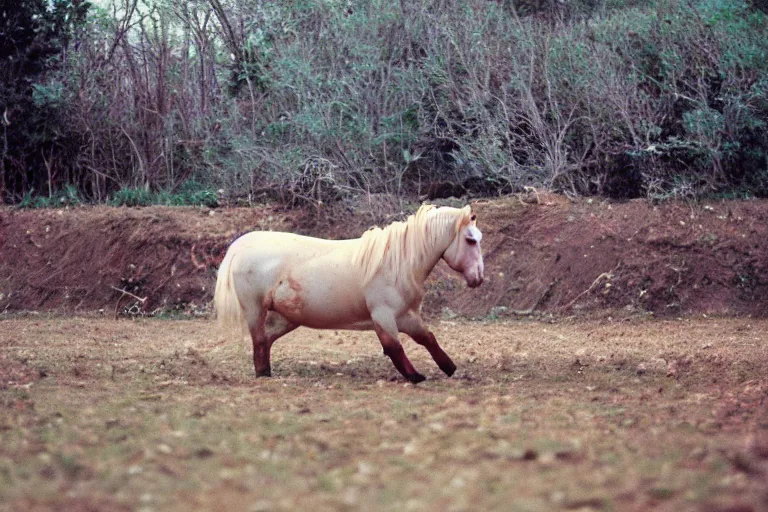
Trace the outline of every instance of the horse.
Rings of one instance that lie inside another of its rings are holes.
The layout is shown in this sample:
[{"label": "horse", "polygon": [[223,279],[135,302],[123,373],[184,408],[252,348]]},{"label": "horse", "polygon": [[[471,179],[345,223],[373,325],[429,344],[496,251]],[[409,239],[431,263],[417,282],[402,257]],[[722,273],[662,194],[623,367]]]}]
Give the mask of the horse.
[{"label": "horse", "polygon": [[470,288],[478,287],[484,280],[484,264],[480,246],[482,235],[470,206],[457,208],[422,205],[415,214],[382,228],[372,227],[359,238],[346,240],[328,240],[281,232],[255,231],[241,236],[230,245],[219,268],[214,298],[214,308],[220,327],[226,332],[246,327],[252,340],[254,369],[257,377],[271,376],[270,352],[274,341],[300,326],[318,329],[374,330],[386,355],[402,375],[414,384],[427,378],[416,370],[406,355],[398,336],[403,332],[426,349],[441,370],[450,377],[455,371],[456,365],[440,346],[419,315],[425,292],[423,283],[441,258],[450,268],[462,274]]}]

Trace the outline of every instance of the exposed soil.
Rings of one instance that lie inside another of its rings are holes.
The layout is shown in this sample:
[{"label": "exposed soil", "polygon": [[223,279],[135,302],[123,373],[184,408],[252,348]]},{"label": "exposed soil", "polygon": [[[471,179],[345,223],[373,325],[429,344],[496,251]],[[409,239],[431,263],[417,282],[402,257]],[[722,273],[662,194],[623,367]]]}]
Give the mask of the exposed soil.
[{"label": "exposed soil", "polygon": [[[206,314],[218,264],[229,242],[251,229],[280,229],[335,238],[358,236],[367,226],[399,218],[401,208],[382,197],[354,207],[285,212],[272,208],[217,210],[166,208],[124,209],[98,208],[34,211],[0,209],[0,311],[45,310],[88,313],[88,317],[63,318],[34,313],[0,315],[0,512],[20,510],[531,510],[635,510],[768,511],[767,318],[768,257],[768,201],[651,205],[643,201],[612,203],[533,195],[475,204],[483,231],[487,283],[473,291],[441,263],[430,278],[425,309],[442,344],[460,368],[453,378],[446,378],[420,346],[405,343],[413,364],[429,378],[417,387],[403,382],[372,333],[298,330],[278,341],[273,350],[273,379],[255,379],[246,348],[217,334],[211,320],[158,320],[140,317],[177,310],[185,314]],[[454,318],[456,314],[485,319],[476,323]]]},{"label": "exposed soil", "polygon": [[5,387],[0,392],[0,511],[35,510],[115,511],[128,510],[426,510],[562,510],[759,511],[768,509],[768,439],[766,319],[628,320],[433,322],[433,331],[460,368],[452,378],[445,377],[421,347],[405,343],[413,364],[429,378],[417,386],[405,383],[384,355],[373,333],[298,330],[278,341],[273,350],[273,378],[255,379],[246,351],[233,340],[224,341],[209,320],[50,318],[35,315],[0,321],[0,370]]},{"label": "exposed soil", "polygon": [[[441,262],[429,282],[425,310],[430,316],[458,314],[479,317],[539,313],[562,315],[598,311],[649,312],[664,316],[696,313],[766,316],[768,307],[768,201],[716,202],[693,205],[670,203],[654,205],[642,200],[619,203],[588,200],[572,201],[557,195],[530,196],[475,203],[483,231],[487,281],[479,290],[470,290]],[[210,300],[217,266],[228,244],[241,233],[256,229],[286,230],[332,238],[357,237],[373,223],[383,224],[402,216],[401,208],[389,199],[375,196],[351,209],[344,206],[289,212],[269,207],[217,210],[155,207],[138,209],[92,207],[61,210],[28,210],[0,209],[0,311],[46,310],[86,312],[102,309],[111,314],[142,314],[179,309],[188,312],[203,311]]]}]

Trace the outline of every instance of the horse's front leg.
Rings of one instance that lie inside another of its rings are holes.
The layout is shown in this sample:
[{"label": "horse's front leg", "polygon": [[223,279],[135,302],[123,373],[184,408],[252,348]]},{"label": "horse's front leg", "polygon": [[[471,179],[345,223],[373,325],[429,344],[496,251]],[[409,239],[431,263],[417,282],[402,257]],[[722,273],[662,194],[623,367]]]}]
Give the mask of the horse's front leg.
[{"label": "horse's front leg", "polygon": [[428,330],[420,316],[412,312],[398,319],[397,323],[399,331],[408,335],[418,343],[426,348],[440,369],[448,376],[452,376],[456,370],[456,366],[449,356],[443,350],[438,343],[434,334]]},{"label": "horse's front leg", "polygon": [[427,378],[416,370],[406,355],[401,343],[398,338],[398,330],[396,321],[392,312],[385,310],[372,311],[371,317],[373,321],[375,331],[382,345],[384,354],[388,356],[392,361],[394,365],[401,374],[412,383],[418,383],[423,381]]}]

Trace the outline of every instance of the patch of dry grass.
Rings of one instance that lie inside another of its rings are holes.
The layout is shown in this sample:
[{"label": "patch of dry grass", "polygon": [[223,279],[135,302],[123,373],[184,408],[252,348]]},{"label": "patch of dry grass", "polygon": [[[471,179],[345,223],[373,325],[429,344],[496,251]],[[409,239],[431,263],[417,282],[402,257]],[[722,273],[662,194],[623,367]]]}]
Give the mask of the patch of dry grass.
[{"label": "patch of dry grass", "polygon": [[238,343],[222,341],[209,321],[118,321],[77,318],[18,318],[0,322],[0,510],[238,509],[515,510],[644,510],[717,509],[737,505],[756,510],[766,507],[764,478],[762,402],[766,392],[766,321],[723,319],[665,321],[438,323],[434,332],[460,367],[453,379],[445,378],[421,348],[409,342],[406,347],[414,363],[430,380],[417,386],[403,383],[371,333],[298,330],[278,342],[273,349],[273,379],[254,380],[247,354]]}]

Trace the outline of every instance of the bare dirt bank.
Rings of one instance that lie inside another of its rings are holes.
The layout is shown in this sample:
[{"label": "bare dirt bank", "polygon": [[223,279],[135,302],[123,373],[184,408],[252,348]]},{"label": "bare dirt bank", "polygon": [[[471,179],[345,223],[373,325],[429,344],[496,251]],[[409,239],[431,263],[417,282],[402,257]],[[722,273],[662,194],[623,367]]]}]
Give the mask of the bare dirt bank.
[{"label": "bare dirt bank", "polygon": [[[538,312],[562,315],[603,310],[648,311],[658,315],[709,314],[766,316],[768,312],[768,201],[714,202],[692,205],[679,203],[651,204],[645,201],[615,203],[593,200],[572,201],[560,196],[548,195],[475,202],[483,232],[487,282],[479,290],[470,290],[441,263],[429,280],[425,311],[430,315],[457,313],[476,317]],[[330,208],[326,211],[283,211],[269,207],[210,210],[206,209],[154,207],[137,209],[89,207],[60,210],[32,210],[0,209],[0,311],[55,310],[62,312],[85,312],[103,309],[108,313],[144,312],[174,309],[202,311],[211,299],[216,268],[227,245],[241,233],[256,229],[286,230],[334,238],[358,237],[369,225],[397,217],[381,210],[361,209]]]}]

